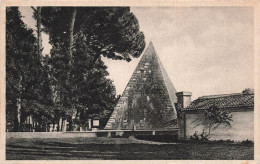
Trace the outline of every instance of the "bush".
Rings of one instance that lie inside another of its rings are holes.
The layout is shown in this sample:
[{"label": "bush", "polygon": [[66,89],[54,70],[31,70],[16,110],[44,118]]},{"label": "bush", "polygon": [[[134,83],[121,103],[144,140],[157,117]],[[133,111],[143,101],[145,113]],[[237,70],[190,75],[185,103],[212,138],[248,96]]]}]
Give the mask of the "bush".
[{"label": "bush", "polygon": [[204,129],[203,131],[200,135],[200,141],[208,141],[208,136],[205,132]]},{"label": "bush", "polygon": [[226,139],[228,140],[224,140],[224,142],[229,143],[234,143],[234,140]]},{"label": "bush", "polygon": [[204,129],[202,133],[198,135],[197,132],[197,130],[191,137],[190,135],[190,140],[193,141],[197,142],[198,141],[208,141],[208,136],[205,132]]},{"label": "bush", "polygon": [[255,143],[253,141],[246,139],[248,140],[243,140],[241,143],[241,144],[246,145],[253,145]]},{"label": "bush", "polygon": [[199,136],[197,133],[197,131],[195,131],[195,132],[191,137],[190,135],[190,140],[193,141],[200,141]]}]

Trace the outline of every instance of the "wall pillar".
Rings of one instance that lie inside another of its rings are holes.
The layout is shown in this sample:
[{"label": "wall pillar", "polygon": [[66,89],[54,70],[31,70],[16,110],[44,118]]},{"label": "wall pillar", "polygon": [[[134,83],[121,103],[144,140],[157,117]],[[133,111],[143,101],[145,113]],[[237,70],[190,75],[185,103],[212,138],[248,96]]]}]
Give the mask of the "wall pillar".
[{"label": "wall pillar", "polygon": [[[177,103],[180,107],[184,109],[185,108],[191,104],[191,97],[192,93],[191,92],[187,92],[181,91],[183,92],[178,92],[176,93],[177,99]],[[185,121],[186,123],[185,117],[185,113],[181,116],[179,116],[178,121],[178,125],[179,129],[178,134],[178,139],[184,139],[186,136],[186,126]]]}]

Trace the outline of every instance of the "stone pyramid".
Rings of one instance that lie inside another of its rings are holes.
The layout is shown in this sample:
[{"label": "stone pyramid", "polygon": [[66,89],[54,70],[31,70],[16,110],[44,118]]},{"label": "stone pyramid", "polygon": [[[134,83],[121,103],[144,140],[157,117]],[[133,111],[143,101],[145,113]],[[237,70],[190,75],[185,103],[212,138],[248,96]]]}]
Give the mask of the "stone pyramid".
[{"label": "stone pyramid", "polygon": [[144,53],[125,89],[108,121],[104,129],[133,129],[134,125],[137,130],[160,129],[177,128],[176,121],[177,115],[174,103],[177,103],[176,90],[170,80],[165,69],[162,64],[151,41],[149,45]]}]

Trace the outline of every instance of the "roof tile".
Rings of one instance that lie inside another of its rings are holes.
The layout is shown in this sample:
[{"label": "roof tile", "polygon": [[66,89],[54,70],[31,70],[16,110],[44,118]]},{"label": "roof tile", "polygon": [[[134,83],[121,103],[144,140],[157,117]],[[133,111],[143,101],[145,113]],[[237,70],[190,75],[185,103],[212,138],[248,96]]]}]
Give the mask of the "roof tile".
[{"label": "roof tile", "polygon": [[188,110],[204,110],[209,108],[210,106],[215,105],[220,108],[234,108],[243,107],[247,108],[254,107],[254,94],[246,94],[240,93],[242,94],[236,94],[222,95],[208,96],[204,96],[197,99],[192,102],[189,106],[185,108],[186,112]]}]

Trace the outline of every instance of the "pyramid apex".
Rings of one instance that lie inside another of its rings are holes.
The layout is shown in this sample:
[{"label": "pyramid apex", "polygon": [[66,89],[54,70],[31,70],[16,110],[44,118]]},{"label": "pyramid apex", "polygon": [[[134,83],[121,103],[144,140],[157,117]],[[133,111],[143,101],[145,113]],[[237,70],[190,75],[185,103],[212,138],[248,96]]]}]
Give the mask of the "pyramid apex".
[{"label": "pyramid apex", "polygon": [[148,46],[148,48],[151,48],[149,47],[154,48],[152,41],[151,40]]},{"label": "pyramid apex", "polygon": [[148,47],[147,47],[145,52],[144,55],[145,56],[155,54],[156,56],[156,52],[154,47],[152,41],[150,41]]}]

